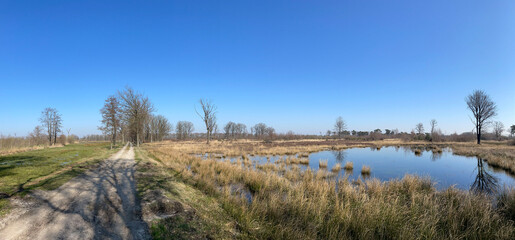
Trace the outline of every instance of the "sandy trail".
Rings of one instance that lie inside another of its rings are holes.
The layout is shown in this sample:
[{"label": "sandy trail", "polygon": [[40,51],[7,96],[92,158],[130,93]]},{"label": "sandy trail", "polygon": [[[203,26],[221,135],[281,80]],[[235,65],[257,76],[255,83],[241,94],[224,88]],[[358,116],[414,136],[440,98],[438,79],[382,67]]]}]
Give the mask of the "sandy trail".
[{"label": "sandy trail", "polygon": [[[99,168],[87,172],[71,180],[54,191],[36,191],[32,195],[36,202],[20,216],[8,216],[9,220],[0,231],[0,239],[28,239],[32,240],[41,239],[149,239],[148,228],[145,222],[141,220],[141,207],[136,195],[136,184],[134,179],[135,165],[133,148],[126,145],[122,150],[100,164]],[[13,211],[12,215],[18,212]]]}]

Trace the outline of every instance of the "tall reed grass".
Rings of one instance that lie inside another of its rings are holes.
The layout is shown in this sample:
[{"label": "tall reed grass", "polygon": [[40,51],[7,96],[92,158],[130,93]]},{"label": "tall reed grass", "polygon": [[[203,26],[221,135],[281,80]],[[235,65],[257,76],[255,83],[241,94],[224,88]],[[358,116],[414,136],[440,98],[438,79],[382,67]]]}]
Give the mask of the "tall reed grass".
[{"label": "tall reed grass", "polygon": [[[515,190],[506,190],[498,196],[478,195],[452,188],[441,191],[437,191],[432,182],[428,179],[407,175],[401,180],[382,182],[376,179],[365,180],[361,183],[352,183],[344,179],[327,181],[327,172],[323,169],[316,172],[308,168],[304,172],[296,165],[283,169],[282,174],[275,166],[266,171],[238,164],[234,164],[214,159],[200,159],[187,152],[175,151],[173,144],[165,145],[149,145],[145,148],[151,155],[171,169],[184,181],[221,200],[224,208],[235,220],[240,229],[257,239],[456,239],[514,239],[515,235],[514,217],[515,207]],[[232,194],[230,190],[233,185],[243,185],[251,196],[251,200],[239,194]]]}]

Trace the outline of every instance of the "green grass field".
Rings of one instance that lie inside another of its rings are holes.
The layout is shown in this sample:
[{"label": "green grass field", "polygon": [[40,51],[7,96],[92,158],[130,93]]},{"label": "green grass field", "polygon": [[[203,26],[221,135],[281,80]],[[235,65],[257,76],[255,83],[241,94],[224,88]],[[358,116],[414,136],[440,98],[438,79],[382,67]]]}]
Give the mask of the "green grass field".
[{"label": "green grass field", "polygon": [[[32,189],[39,188],[47,190],[56,188],[86,170],[88,166],[106,158],[117,150],[116,148],[111,151],[109,143],[100,143],[72,144],[64,147],[52,148],[30,151],[4,156],[0,156],[0,193],[3,197],[10,196],[14,194],[23,194]],[[8,207],[7,199],[0,199],[0,214],[5,212]]]}]

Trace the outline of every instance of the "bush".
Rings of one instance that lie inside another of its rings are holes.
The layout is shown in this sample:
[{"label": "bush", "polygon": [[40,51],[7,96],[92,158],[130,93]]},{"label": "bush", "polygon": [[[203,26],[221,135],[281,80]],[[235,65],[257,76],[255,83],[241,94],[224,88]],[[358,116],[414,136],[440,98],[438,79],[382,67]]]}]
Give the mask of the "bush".
[{"label": "bush", "polygon": [[65,145],[66,145],[66,141],[67,139],[65,135],[63,134],[59,136],[58,141],[60,144]]}]

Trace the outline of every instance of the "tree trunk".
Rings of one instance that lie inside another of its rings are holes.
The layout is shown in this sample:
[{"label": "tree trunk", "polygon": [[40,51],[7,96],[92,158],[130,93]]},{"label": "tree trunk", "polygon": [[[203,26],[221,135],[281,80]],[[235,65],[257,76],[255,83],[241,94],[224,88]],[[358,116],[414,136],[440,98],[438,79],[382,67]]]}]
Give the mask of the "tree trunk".
[{"label": "tree trunk", "polygon": [[[111,140],[112,144],[110,145],[115,145],[116,143],[116,133],[115,131],[112,137],[112,142]],[[112,147],[111,148],[112,150]]]},{"label": "tree trunk", "polygon": [[50,129],[49,132],[49,146],[52,145],[52,133]]},{"label": "tree trunk", "polygon": [[482,144],[480,143],[481,137],[481,127],[478,126],[476,132],[477,130],[477,144]]}]

